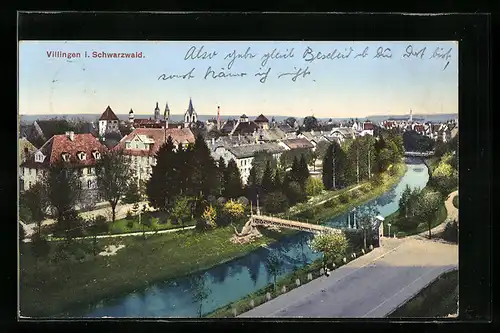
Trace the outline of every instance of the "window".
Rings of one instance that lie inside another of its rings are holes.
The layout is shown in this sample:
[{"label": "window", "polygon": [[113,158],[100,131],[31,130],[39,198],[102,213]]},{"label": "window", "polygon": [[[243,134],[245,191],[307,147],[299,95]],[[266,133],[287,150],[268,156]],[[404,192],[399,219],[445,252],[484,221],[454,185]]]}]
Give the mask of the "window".
[{"label": "window", "polygon": [[29,154],[29,151],[27,147],[25,147],[24,150],[24,154],[27,154],[25,155]]},{"label": "window", "polygon": [[126,148],[129,149],[131,148],[131,146],[130,142],[127,142],[126,144]]},{"label": "window", "polygon": [[39,152],[39,154],[38,152],[35,156],[35,161],[38,162],[43,162],[44,160],[44,156],[43,154]]},{"label": "window", "polygon": [[68,160],[69,162],[69,154],[67,153],[62,153],[62,156],[61,154],[63,161],[67,162]]},{"label": "window", "polygon": [[92,181],[90,180],[89,179],[87,183],[88,189],[91,189],[92,187]]},{"label": "window", "polygon": [[86,153],[84,152],[80,152],[78,155],[79,160],[86,160]]},{"label": "window", "polygon": [[31,187],[31,182],[32,181],[28,182],[28,189],[32,188]]}]

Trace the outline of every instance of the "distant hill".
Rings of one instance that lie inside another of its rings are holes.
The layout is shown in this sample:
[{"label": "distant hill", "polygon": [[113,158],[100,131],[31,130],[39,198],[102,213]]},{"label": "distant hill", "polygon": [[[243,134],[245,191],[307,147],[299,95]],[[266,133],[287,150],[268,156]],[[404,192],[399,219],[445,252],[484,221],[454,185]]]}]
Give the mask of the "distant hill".
[{"label": "distant hill", "polygon": [[[58,118],[65,118],[69,120],[76,119],[81,119],[88,122],[93,122],[97,121],[101,114],[67,114],[63,115],[45,114],[41,114],[39,115],[21,115],[20,118],[21,122],[29,124],[34,122],[36,120],[44,120],[57,117]],[[433,122],[444,122],[448,120],[457,119],[459,114],[433,114],[431,115],[413,115],[414,120],[415,119]],[[390,118],[395,118],[408,119],[409,115],[382,115],[370,116],[363,118],[357,118],[360,120],[366,120],[368,119],[375,123],[381,122]],[[183,115],[179,114],[171,115],[171,121],[178,122],[183,120]],[[204,121],[215,118],[215,115],[199,115],[199,120]],[[221,119],[238,119],[241,115],[224,115]],[[274,116],[275,120],[278,122],[284,121],[289,116]],[[338,118],[332,117],[332,120],[337,122],[350,120],[352,118]],[[128,114],[117,114],[118,118],[122,120],[128,120]],[[140,115],[140,114],[135,117],[145,119],[150,118],[150,115]],[[273,117],[273,115],[265,115],[270,121]],[[295,117],[299,122],[305,117]],[[318,118],[318,120],[327,120],[330,118]],[[256,116],[252,116],[248,117],[253,120]]]}]

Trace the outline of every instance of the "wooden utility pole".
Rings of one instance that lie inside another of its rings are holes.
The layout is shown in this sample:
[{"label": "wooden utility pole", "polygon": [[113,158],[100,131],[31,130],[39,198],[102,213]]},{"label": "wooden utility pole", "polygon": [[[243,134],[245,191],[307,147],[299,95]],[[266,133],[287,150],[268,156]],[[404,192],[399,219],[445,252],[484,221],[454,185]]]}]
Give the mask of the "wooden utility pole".
[{"label": "wooden utility pole", "polygon": [[357,182],[359,185],[359,144],[356,144],[356,162]]},{"label": "wooden utility pole", "polygon": [[334,189],[336,188],[336,184],[335,173],[336,173],[335,166],[335,154],[334,145],[332,145],[332,188]]}]

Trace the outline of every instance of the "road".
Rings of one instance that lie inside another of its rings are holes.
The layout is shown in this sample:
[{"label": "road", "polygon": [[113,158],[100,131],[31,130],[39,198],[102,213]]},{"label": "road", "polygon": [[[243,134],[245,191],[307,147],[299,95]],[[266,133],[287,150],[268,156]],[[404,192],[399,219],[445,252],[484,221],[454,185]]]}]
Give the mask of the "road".
[{"label": "road", "polygon": [[381,247],[333,271],[329,277],[321,277],[274,299],[248,312],[242,314],[238,317],[324,317],[379,318],[384,317],[416,294],[423,288],[444,272],[458,267],[458,246],[454,245],[410,238],[402,239],[395,239],[383,238]]}]

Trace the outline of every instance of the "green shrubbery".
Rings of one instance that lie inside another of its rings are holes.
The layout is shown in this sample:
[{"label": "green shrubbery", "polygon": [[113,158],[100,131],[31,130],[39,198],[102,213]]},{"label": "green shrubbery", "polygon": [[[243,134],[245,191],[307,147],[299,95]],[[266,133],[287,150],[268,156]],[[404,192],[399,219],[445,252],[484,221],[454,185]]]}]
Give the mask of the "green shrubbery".
[{"label": "green shrubbery", "polygon": [[458,243],[458,225],[456,221],[452,221],[447,223],[443,232],[442,237],[445,240],[449,242]]}]

